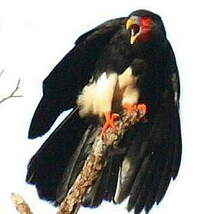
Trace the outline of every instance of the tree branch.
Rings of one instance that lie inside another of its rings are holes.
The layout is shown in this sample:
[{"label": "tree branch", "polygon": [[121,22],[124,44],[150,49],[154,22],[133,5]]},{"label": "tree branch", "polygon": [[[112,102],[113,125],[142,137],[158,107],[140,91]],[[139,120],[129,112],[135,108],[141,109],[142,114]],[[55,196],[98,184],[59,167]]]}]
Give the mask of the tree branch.
[{"label": "tree branch", "polygon": [[[94,184],[104,169],[106,165],[106,160],[110,151],[117,146],[127,130],[132,126],[141,120],[142,120],[145,114],[141,110],[137,110],[131,114],[124,112],[116,123],[117,131],[115,133],[112,129],[108,129],[105,134],[106,135],[101,135],[101,131],[97,132],[99,133],[95,140],[90,153],[87,158],[81,171],[60,206],[57,214],[76,214],[79,209],[83,199],[84,199],[85,195],[90,189]],[[21,196],[17,194],[13,194],[12,198],[14,202],[16,208],[20,214],[32,214],[32,213],[28,205]]]},{"label": "tree branch", "polygon": [[[20,78],[17,83],[16,88],[12,91],[10,95],[0,100],[0,104],[5,101],[11,98],[22,97],[22,95],[15,95],[19,88],[20,82]],[[3,70],[0,74],[0,76],[1,76],[4,71]]]},{"label": "tree branch", "polygon": [[140,111],[138,110],[132,114],[130,114],[125,112],[117,122],[116,126],[117,128],[117,133],[113,132],[110,128],[104,136],[98,135],[95,140],[93,145],[92,150],[88,156],[81,171],[77,177],[74,183],[61,204],[59,208],[58,214],[76,214],[78,210],[85,195],[94,184],[106,165],[106,160],[109,152],[112,148],[117,146],[124,134],[129,128],[131,126],[138,122],[145,115]]},{"label": "tree branch", "polygon": [[25,201],[20,195],[16,193],[12,193],[11,198],[17,211],[21,214],[33,214],[27,203]]},{"label": "tree branch", "polygon": [[4,71],[3,69],[0,73],[0,78],[4,72]]}]

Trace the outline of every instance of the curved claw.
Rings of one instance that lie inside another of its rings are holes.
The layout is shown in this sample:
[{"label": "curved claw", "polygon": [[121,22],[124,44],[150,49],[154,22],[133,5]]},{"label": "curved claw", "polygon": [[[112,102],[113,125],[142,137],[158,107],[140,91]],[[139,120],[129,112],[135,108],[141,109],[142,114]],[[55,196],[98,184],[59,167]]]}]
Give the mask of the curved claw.
[{"label": "curved claw", "polygon": [[108,128],[112,128],[114,132],[115,131],[117,130],[117,129],[115,125],[115,121],[118,120],[119,116],[119,114],[107,112],[108,113],[103,114],[105,115],[105,119],[106,121],[103,126],[102,129],[102,135],[106,132]]},{"label": "curved claw", "polygon": [[126,109],[128,113],[132,113],[136,111],[138,111],[142,114],[145,115],[147,111],[147,108],[145,104],[131,104],[125,103],[127,104],[123,104],[123,108]]},{"label": "curved claw", "polygon": [[137,110],[139,110],[141,114],[145,115],[147,111],[147,108],[145,104],[138,104],[137,106]]},{"label": "curved claw", "polygon": [[123,104],[123,108],[126,109],[128,113],[132,113],[136,111],[137,109],[137,105],[136,104],[132,104],[126,103],[127,104]]}]

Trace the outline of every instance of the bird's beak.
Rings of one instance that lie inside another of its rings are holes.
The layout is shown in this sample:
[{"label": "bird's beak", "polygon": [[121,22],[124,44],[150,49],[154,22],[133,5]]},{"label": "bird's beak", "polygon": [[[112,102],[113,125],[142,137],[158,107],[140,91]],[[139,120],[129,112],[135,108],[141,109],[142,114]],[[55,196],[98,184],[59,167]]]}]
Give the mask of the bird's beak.
[{"label": "bird's beak", "polygon": [[[134,44],[136,40],[139,35],[139,31],[140,33],[139,28],[140,30],[139,24],[135,19],[129,18],[126,23],[126,29],[129,30],[130,30],[131,34],[130,40],[130,44]],[[137,26],[136,27],[136,28],[133,27]]]}]

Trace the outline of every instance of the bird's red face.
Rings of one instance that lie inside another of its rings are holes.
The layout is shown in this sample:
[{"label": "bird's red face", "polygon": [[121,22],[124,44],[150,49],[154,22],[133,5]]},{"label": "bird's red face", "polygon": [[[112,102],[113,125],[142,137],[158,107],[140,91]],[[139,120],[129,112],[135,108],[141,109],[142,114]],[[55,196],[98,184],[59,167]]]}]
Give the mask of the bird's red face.
[{"label": "bird's red face", "polygon": [[151,17],[144,17],[132,16],[127,20],[126,25],[126,29],[130,31],[131,36],[130,39],[130,43],[133,44],[137,41],[141,40],[145,41],[150,39],[152,32],[152,27],[153,21]]}]

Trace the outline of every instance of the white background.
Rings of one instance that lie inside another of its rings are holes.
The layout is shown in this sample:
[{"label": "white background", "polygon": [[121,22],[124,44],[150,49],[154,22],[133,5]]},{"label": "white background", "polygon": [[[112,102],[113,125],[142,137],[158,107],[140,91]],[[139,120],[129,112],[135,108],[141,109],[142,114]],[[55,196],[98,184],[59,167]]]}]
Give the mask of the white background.
[{"label": "white background", "polygon": [[[181,113],[183,140],[183,157],[179,175],[176,181],[172,182],[163,201],[159,206],[152,209],[151,214],[201,213],[202,208],[203,172],[202,162],[203,164],[202,118],[202,111],[203,107],[202,96],[203,87],[202,80],[202,61],[203,15],[200,0],[187,1],[167,0],[115,0],[87,1],[37,0],[0,0],[0,70],[6,70],[0,80],[0,98],[7,96],[14,88],[19,78],[21,78],[21,83],[19,93],[23,98],[14,98],[0,104],[0,214],[16,214],[10,199],[11,192],[18,192],[27,200],[35,214],[55,214],[57,210],[45,201],[39,200],[34,187],[25,183],[26,166],[30,158],[40,146],[47,136],[32,141],[27,139],[27,134],[31,118],[42,94],[41,82],[51,70],[70,49],[78,36],[97,25],[109,19],[126,16],[134,10],[142,8],[149,9],[161,15],[176,55],[181,77]],[[93,213],[98,214],[107,212],[116,213],[127,213],[124,202],[120,207],[104,202],[101,207],[93,210],[81,209],[79,213]]]}]

